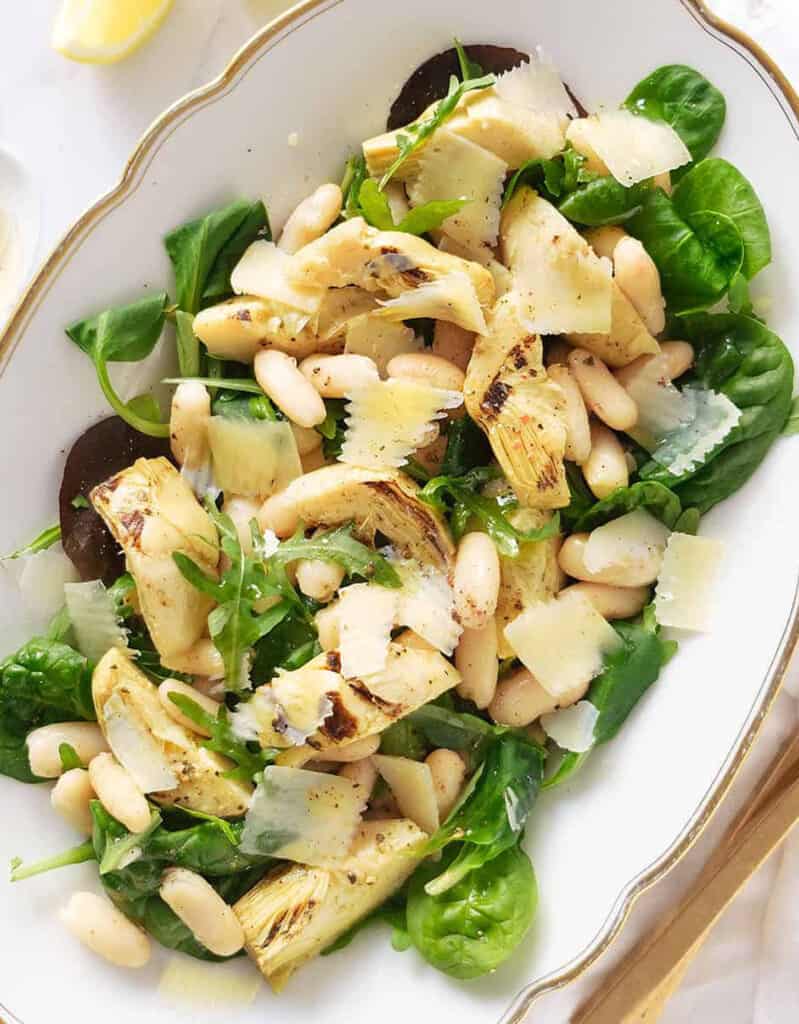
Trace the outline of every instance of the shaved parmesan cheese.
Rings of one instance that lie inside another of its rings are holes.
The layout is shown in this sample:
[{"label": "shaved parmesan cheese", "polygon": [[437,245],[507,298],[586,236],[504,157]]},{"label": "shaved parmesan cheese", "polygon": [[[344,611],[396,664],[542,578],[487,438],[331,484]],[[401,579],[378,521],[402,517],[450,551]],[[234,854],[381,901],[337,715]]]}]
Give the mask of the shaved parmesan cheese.
[{"label": "shaved parmesan cheese", "polygon": [[690,630],[705,631],[711,627],[711,611],[714,593],[723,552],[723,544],[716,540],[676,532],[671,535],[664,555],[662,567],[655,590],[655,619],[662,625]]},{"label": "shaved parmesan cheese", "polygon": [[257,240],[249,246],[231,274],[231,287],[236,294],[247,294],[265,298],[310,315],[318,314],[325,289],[296,285],[291,282],[288,271],[292,264],[292,257],[272,243],[264,240]]},{"label": "shaved parmesan cheese", "polygon": [[295,436],[288,421],[252,420],[213,415],[209,420],[208,435],[213,464],[214,478],[221,491],[246,497],[265,497],[283,489],[293,480],[303,474]]},{"label": "shaved parmesan cheese", "polygon": [[100,580],[84,582],[70,582],[65,584],[63,590],[68,613],[74,631],[77,649],[91,661],[96,662],[112,647],[127,647],[127,634],[119,622],[115,602]]},{"label": "shaved parmesan cheese", "polygon": [[540,47],[536,47],[536,55],[531,56],[530,61],[499,75],[493,88],[497,95],[506,102],[531,110],[543,113],[551,113],[567,117],[576,117],[578,112],[556,69]]},{"label": "shaved parmesan cheese", "polygon": [[419,171],[409,186],[409,197],[413,206],[444,199],[468,199],[468,204],[441,224],[441,231],[464,246],[496,245],[499,227],[500,209],[507,164],[496,155],[468,140],[440,128],[424,148],[419,160]]},{"label": "shaved parmesan cheese", "polygon": [[654,359],[626,384],[626,390],[638,407],[639,413],[637,424],[628,433],[651,454],[653,459],[678,476],[690,471],[723,441],[740,420],[741,411],[726,395],[705,388],[689,385],[680,390],[663,377],[660,360]]},{"label": "shaved parmesan cheese", "polygon": [[397,297],[380,303],[381,308],[372,315],[395,321],[424,317],[444,320],[455,323],[467,330],[481,333],[485,333],[485,321],[478,297],[471,279],[462,271],[454,271],[432,281],[407,290]]},{"label": "shaved parmesan cheese", "polygon": [[366,314],[356,317],[348,323],[346,331],[345,352],[362,355],[373,359],[382,377],[387,376],[387,364],[396,355],[421,351],[424,341],[416,335],[413,329],[400,322],[395,322]]},{"label": "shaved parmesan cheese", "polygon": [[505,628],[505,636],[514,652],[547,691],[557,698],[586,685],[602,670],[605,656],[622,645],[621,637],[580,593],[568,592],[559,597],[530,607]]},{"label": "shaved parmesan cheese", "polygon": [[332,696],[338,689],[340,678],[336,673],[321,669],[301,668],[295,671],[278,670],[278,676],[272,681],[271,689],[278,713],[274,728],[281,733],[294,745],[300,745],[323,724],[333,711]]},{"label": "shaved parmesan cheese", "polygon": [[238,738],[246,742],[258,741],[262,726],[262,715],[266,715],[274,709],[274,705],[267,694],[261,692],[267,688],[258,688],[249,701],[240,701],[234,710],[228,712],[228,720],[233,734]]},{"label": "shaved parmesan cheese", "polygon": [[59,546],[40,551],[23,559],[18,584],[23,603],[28,611],[45,621],[50,619],[60,611],[64,604],[64,584],[79,581],[79,575],[73,564]]},{"label": "shaved parmesan cheese", "polygon": [[618,109],[596,114],[574,122],[575,130],[570,126],[567,138],[572,130],[579,133],[622,185],[629,186],[691,162],[691,154],[678,134],[664,121],[654,121],[625,109]]},{"label": "shaved parmesan cheese", "polygon": [[506,208],[502,224],[502,246],[505,262],[513,271],[520,300],[519,310],[525,326],[531,333],[552,334],[571,332],[608,333],[611,327],[612,287],[612,268],[609,260],[598,257],[586,241],[554,207],[531,190],[520,190]]},{"label": "shaved parmesan cheese", "polygon": [[339,461],[371,469],[398,468],[405,464],[409,455],[424,443],[427,428],[432,421],[443,419],[447,410],[459,407],[464,399],[461,393],[431,387],[423,383],[404,379],[394,378],[367,384],[352,393],[347,407],[346,430]]},{"label": "shaved parmesan cheese", "polygon": [[427,764],[406,758],[382,755],[373,755],[372,759],[378,771],[390,788],[404,817],[411,819],[424,831],[430,835],[439,827],[439,812],[431,770]]},{"label": "shaved parmesan cheese", "polygon": [[393,590],[374,584],[364,584],[350,585],[341,591],[338,604],[340,637],[339,646],[342,676],[346,679],[358,677],[381,671],[387,662],[392,627],[396,612],[396,595]]},{"label": "shaved parmesan cheese", "polygon": [[407,627],[446,655],[452,655],[463,628],[454,618],[454,602],[452,589],[445,573],[431,566],[423,566],[415,560],[390,560],[402,580],[402,588],[397,591],[397,610],[394,625]]},{"label": "shaved parmesan cheese", "polygon": [[207,458],[198,468],[190,468],[184,464],[180,470],[180,474],[200,501],[204,502],[206,498],[210,498],[214,502],[222,490],[216,484],[211,459]]},{"label": "shaved parmesan cheese", "polygon": [[594,740],[594,728],[599,715],[598,709],[589,701],[583,700],[572,705],[541,716],[540,722],[546,734],[563,749],[577,753],[584,753],[592,747]]},{"label": "shaved parmesan cheese", "polygon": [[584,550],[585,567],[593,574],[609,567],[619,568],[629,565],[652,561],[659,566],[671,531],[664,524],[642,509],[637,509],[594,529],[590,534]]},{"label": "shaved parmesan cheese", "polygon": [[114,691],[102,707],[105,736],[115,757],[128,772],[143,793],[167,791],[176,788],[179,783],[161,747],[140,717],[126,705],[120,693]]},{"label": "shaved parmesan cheese", "polygon": [[264,769],[262,781],[258,784],[245,819],[240,848],[244,854],[269,855],[313,866],[322,865],[346,856],[360,821],[363,805],[362,789],[344,777],[290,767],[271,765]]}]

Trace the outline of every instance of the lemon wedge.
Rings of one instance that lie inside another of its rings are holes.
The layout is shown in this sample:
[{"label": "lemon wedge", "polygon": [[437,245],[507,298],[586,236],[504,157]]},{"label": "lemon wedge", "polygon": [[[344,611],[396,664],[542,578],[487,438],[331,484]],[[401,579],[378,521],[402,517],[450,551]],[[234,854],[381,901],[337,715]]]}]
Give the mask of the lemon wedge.
[{"label": "lemon wedge", "polygon": [[53,27],[51,45],[56,51],[71,59],[88,63],[101,64],[119,61],[140,47],[159,27],[172,5],[172,0],[64,0]]}]

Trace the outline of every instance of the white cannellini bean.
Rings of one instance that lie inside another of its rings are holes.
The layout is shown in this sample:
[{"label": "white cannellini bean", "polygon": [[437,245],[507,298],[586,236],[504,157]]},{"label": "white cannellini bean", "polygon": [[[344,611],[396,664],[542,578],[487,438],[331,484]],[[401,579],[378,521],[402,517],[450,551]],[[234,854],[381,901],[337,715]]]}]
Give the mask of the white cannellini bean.
[{"label": "white cannellini bean", "polygon": [[456,752],[445,748],[440,748],[431,752],[424,761],[430,769],[441,821],[447,817],[455,804],[461,792],[465,778],[466,769],[462,759]]},{"label": "white cannellini bean", "polygon": [[284,493],[280,492],[267,498],[258,511],[257,518],[261,530],[271,529],[278,537],[283,538],[291,536],[295,531],[299,523],[298,515],[294,504],[287,500]]},{"label": "white cannellini bean", "polygon": [[208,428],[211,415],[211,405],[209,392],[203,384],[192,382],[185,382],[178,385],[172,398],[170,418],[170,444],[172,453],[179,465],[188,469],[198,469],[206,463],[209,455]]},{"label": "white cannellini bean", "polygon": [[109,753],[101,753],[91,760],[88,770],[91,784],[104,808],[131,832],[135,833],[143,831],[150,825],[151,815],[147,800],[126,769]]},{"label": "white cannellini bean", "polygon": [[98,754],[110,749],[99,726],[91,722],[63,722],[40,727],[28,734],[26,741],[30,766],[34,774],[43,778],[56,778],[62,774],[63,768],[59,752],[60,744],[68,744],[73,748],[83,764],[87,764]]},{"label": "white cannellini bean", "polygon": [[199,942],[214,954],[220,956],[231,956],[243,947],[245,939],[244,930],[234,911],[202,876],[184,868],[173,867],[167,869],[164,873],[159,891],[160,896],[188,928]]},{"label": "white cannellini bean", "polygon": [[90,892],[75,892],[60,913],[61,920],[70,932],[91,950],[116,966],[132,968],[142,967],[149,962],[152,944],[146,934],[136,926],[107,899]]},{"label": "white cannellini bean", "polygon": [[389,377],[413,380],[428,384],[432,387],[455,391],[463,391],[465,380],[464,372],[451,361],[430,353],[420,352],[418,353],[404,353],[393,357],[387,365],[387,372]]},{"label": "white cannellini bean", "polygon": [[649,600],[650,588],[646,586],[634,587],[620,587],[602,583],[580,582],[564,588],[560,594],[572,592],[581,594],[588,599],[598,613],[608,620],[628,618],[638,614]]},{"label": "white cannellini bean", "polygon": [[584,349],[576,348],[569,354],[568,364],[589,409],[600,419],[613,429],[625,431],[634,426],[638,417],[638,410],[636,404],[614,377],[604,362],[592,353]]},{"label": "white cannellini bean", "polygon": [[316,354],[306,357],[299,365],[300,371],[322,397],[340,399],[346,397],[354,390],[381,379],[375,361],[368,356],[348,353],[334,355]]},{"label": "white cannellini bean", "polygon": [[184,714],[170,698],[170,694],[174,693],[188,697],[209,714],[215,717],[217,716],[221,705],[217,702],[197,690],[194,686],[172,678],[167,678],[158,686],[158,693],[160,702],[171,718],[190,731],[205,736],[209,736],[210,732]]},{"label": "white cannellini bean", "polygon": [[545,363],[547,367],[560,364],[567,365],[569,355],[573,347],[563,340],[557,339],[548,341],[545,350]]},{"label": "white cannellini bean", "polygon": [[346,574],[345,568],[335,563],[316,559],[302,559],[296,565],[296,582],[304,595],[320,602],[327,602],[334,596]]},{"label": "white cannellini bean", "polygon": [[609,566],[594,572],[588,569],[585,564],[585,547],[589,537],[589,533],[576,533],[565,539],[558,556],[558,563],[565,574],[575,579],[593,583],[604,583],[619,587],[639,588],[654,583],[659,573],[661,562],[660,552],[649,549],[634,560],[626,561],[622,564]]},{"label": "white cannellini bean", "polygon": [[334,603],[318,611],[315,617],[315,624],[318,635],[319,644],[324,651],[336,650],[339,646],[340,640],[340,621],[338,604]]},{"label": "white cannellini bean", "polygon": [[296,442],[298,453],[302,457],[308,455],[320,448],[323,442],[323,437],[317,430],[309,428],[301,427],[296,424],[291,424],[291,428]]},{"label": "white cannellini bean", "polygon": [[588,687],[588,682],[571,692],[560,697],[555,697],[546,690],[541,685],[527,669],[521,668],[499,682],[495,696],[488,708],[489,716],[499,724],[515,727],[527,726],[544,714],[550,713],[560,707],[567,707],[582,698]]},{"label": "white cannellini bean", "polygon": [[252,520],[256,518],[260,505],[258,501],[254,498],[236,495],[226,495],[222,510],[233,521],[242,550],[246,554],[252,554],[252,536],[250,524]]},{"label": "white cannellini bean", "polygon": [[65,821],[81,833],[90,836],[93,830],[93,820],[90,809],[90,801],[96,797],[87,770],[82,768],[75,768],[67,771],[59,778],[50,794],[51,806]]},{"label": "white cannellini bean", "polygon": [[475,334],[454,323],[438,319],[435,323],[432,350],[432,354],[443,359],[452,364],[465,373],[471,356],[475,341]]},{"label": "white cannellini bean", "polygon": [[461,681],[457,687],[457,691],[460,696],[473,702],[481,709],[487,707],[493,698],[498,678],[498,637],[495,617],[491,617],[482,628],[463,630],[455,652],[455,664],[461,676]]},{"label": "white cannellini bean", "polygon": [[369,757],[378,751],[380,743],[380,734],[375,734],[338,747],[328,749],[319,755],[321,759],[327,762],[340,763],[356,762]]},{"label": "white cannellini bean", "polygon": [[618,488],[628,486],[630,472],[625,451],[617,437],[609,428],[595,421],[591,423],[590,433],[591,439],[591,448],[589,456],[581,466],[587,484],[596,498],[601,499],[606,497]]},{"label": "white cannellini bean", "polygon": [[598,256],[612,260],[616,245],[623,239],[630,236],[619,226],[608,225],[592,229],[586,232],[586,238]]},{"label": "white cannellini bean", "polygon": [[370,756],[358,760],[345,763],[338,773],[341,776],[348,779],[360,789],[364,800],[368,800],[374,788],[377,778],[378,772]]},{"label": "white cannellini bean", "polygon": [[665,329],[665,301],[662,294],[660,278],[656,265],[640,241],[631,237],[625,237],[619,241],[613,252],[614,276],[617,284],[636,310],[651,334],[658,335]]},{"label": "white cannellini bean", "polygon": [[568,367],[563,365],[551,365],[548,370],[549,375],[562,389],[565,399],[565,409],[566,443],[565,458],[581,464],[590,456],[591,446],[590,426],[588,415],[581,391]]},{"label": "white cannellini bean", "polygon": [[682,341],[668,341],[660,343],[660,353],[640,356],[627,365],[614,371],[614,376],[625,389],[634,384],[640,376],[655,374],[657,378],[670,382],[680,377],[694,364],[694,349],[690,343]]},{"label": "white cannellini bean", "polygon": [[314,427],[325,419],[326,413],[324,403],[320,395],[298,368],[295,359],[275,349],[264,349],[257,353],[254,360],[254,371],[257,382],[288,419],[306,428]]},{"label": "white cannellini bean", "polygon": [[294,254],[304,246],[322,236],[335,222],[341,211],[343,199],[341,188],[336,184],[328,183],[320,186],[309,196],[302,200],[289,217],[281,233],[277,244],[279,248],[290,254]]},{"label": "white cannellini bean", "polygon": [[499,557],[494,543],[487,534],[480,532],[469,532],[459,542],[454,572],[453,587],[456,614],[462,626],[469,629],[479,629],[493,616],[496,610],[500,583],[500,568]]},{"label": "white cannellini bean", "polygon": [[210,638],[201,638],[188,650],[162,659],[164,666],[170,670],[196,676],[201,676],[210,679],[221,679],[224,675],[224,665],[221,655],[213,642]]}]

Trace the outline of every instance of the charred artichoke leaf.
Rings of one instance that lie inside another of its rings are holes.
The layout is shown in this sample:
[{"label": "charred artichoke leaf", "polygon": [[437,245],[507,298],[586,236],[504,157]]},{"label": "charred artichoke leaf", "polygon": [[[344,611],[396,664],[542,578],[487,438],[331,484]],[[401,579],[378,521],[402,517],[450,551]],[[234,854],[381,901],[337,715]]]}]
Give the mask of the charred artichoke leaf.
[{"label": "charred artichoke leaf", "polygon": [[415,854],[428,836],[407,818],[363,823],[359,829],[349,855],[339,863],[324,868],[299,865],[282,865],[272,870],[233,907],[246,935],[245,948],[274,990],[278,993],[297,969],[320,953],[355,923],[386,901],[408,878],[418,863]]},{"label": "charred artichoke leaf", "polygon": [[203,747],[201,737],[175,721],[164,709],[159,698],[157,688],[136,666],[127,652],[115,648],[106,653],[96,666],[92,680],[92,692],[98,722],[114,750],[114,718],[122,717],[131,733],[151,739],[165,759],[178,782],[177,787],[161,792],[149,793],[151,798],[164,806],[175,805],[222,817],[236,817],[246,812],[252,792],[251,786],[224,776],[236,766],[231,761]]},{"label": "charred artichoke leaf", "polygon": [[91,490],[91,502],[123,550],[127,569],[134,578],[142,613],[156,648],[163,659],[185,652],[206,633],[208,615],[213,605],[211,598],[194,588],[181,574],[172,557],[175,552],[185,553],[208,574],[215,574],[219,555],[216,528],[189,486],[170,462],[162,458],[141,459]]}]

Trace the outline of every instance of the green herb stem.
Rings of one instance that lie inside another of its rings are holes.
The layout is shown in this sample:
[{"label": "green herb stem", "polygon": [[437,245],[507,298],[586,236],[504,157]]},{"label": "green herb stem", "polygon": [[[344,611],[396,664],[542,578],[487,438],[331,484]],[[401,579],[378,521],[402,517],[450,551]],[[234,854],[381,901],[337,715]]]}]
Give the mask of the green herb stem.
[{"label": "green herb stem", "polygon": [[58,854],[24,866],[19,857],[12,860],[10,877],[12,882],[19,881],[66,866],[77,864],[96,859],[94,848],[91,840]]}]

